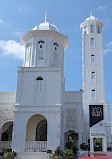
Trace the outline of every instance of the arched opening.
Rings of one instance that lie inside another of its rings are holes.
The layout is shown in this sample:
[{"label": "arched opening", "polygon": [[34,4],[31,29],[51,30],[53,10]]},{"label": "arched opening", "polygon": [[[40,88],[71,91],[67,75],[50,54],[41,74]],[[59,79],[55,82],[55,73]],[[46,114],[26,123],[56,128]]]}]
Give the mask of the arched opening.
[{"label": "arched opening", "polygon": [[0,143],[0,147],[1,151],[3,149],[11,149],[12,134],[13,130],[13,122],[11,121],[9,121],[4,124],[2,126],[0,130],[0,141],[1,139]]},{"label": "arched opening", "polygon": [[46,119],[43,115],[37,114],[33,116],[28,120],[26,131],[26,141],[25,150],[28,151],[46,151],[47,149],[47,121]]},{"label": "arched opening", "polygon": [[14,122],[10,121],[6,123],[2,126],[1,131],[1,141],[12,141],[12,135],[13,127],[13,123]]},{"label": "arched opening", "polygon": [[77,158],[78,144],[78,132],[77,134],[74,130],[70,130],[66,132],[65,131],[64,138],[64,143],[66,148],[66,144],[72,139],[73,143],[72,151],[73,151],[74,158]]}]

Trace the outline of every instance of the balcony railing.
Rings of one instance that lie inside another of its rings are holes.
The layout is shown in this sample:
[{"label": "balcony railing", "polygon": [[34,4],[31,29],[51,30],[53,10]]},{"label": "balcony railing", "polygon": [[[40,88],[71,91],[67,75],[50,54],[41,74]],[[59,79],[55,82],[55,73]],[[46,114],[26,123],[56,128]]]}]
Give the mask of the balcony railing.
[{"label": "balcony railing", "polygon": [[25,147],[25,151],[39,152],[46,152],[47,150],[47,141],[26,141]]},{"label": "balcony railing", "polygon": [[5,149],[11,149],[11,143],[13,142],[9,141],[0,141],[0,150]]}]

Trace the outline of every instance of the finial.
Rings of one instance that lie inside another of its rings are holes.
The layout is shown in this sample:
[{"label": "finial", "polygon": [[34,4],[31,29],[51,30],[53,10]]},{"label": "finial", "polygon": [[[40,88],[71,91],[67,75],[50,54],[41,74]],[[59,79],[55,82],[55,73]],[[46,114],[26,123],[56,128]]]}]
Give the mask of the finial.
[{"label": "finial", "polygon": [[92,15],[92,11],[91,9],[90,18]]},{"label": "finial", "polygon": [[45,19],[45,24],[47,21],[47,10],[46,8]]}]

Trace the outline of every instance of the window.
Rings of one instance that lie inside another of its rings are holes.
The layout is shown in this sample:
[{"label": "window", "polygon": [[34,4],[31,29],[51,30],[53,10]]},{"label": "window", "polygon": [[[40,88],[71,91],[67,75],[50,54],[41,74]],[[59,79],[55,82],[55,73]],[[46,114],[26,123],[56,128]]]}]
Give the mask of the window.
[{"label": "window", "polygon": [[[38,77],[36,80],[36,85],[37,93],[41,93],[43,90],[43,78],[42,77]],[[39,96],[39,95],[38,94],[38,96]]]},{"label": "window", "polygon": [[37,104],[42,104],[43,103],[44,95],[43,97],[44,93],[44,81],[42,77],[40,76],[36,78],[35,81],[34,94],[34,103]]},{"label": "window", "polygon": [[91,38],[91,45],[94,45],[94,38]]},{"label": "window", "polygon": [[100,32],[100,26],[97,27],[98,31],[98,35]]},{"label": "window", "polygon": [[94,33],[94,25],[90,25],[90,33]]},{"label": "window", "polygon": [[30,64],[30,48],[31,50],[29,42],[26,47],[25,60],[25,66],[27,66],[27,68]]},{"label": "window", "polygon": [[92,72],[91,74],[91,78],[92,80],[95,79],[95,72]]},{"label": "window", "polygon": [[29,52],[30,50],[30,44],[28,43],[26,47],[26,52]]},{"label": "window", "polygon": [[95,98],[95,93],[96,93],[94,89],[93,89],[91,93],[91,97],[94,98]]},{"label": "window", "polygon": [[56,42],[52,45],[54,45],[54,49],[56,52],[58,48],[58,44]]},{"label": "window", "polygon": [[44,43],[46,43],[42,40],[41,39],[38,43],[38,47],[37,56],[39,60],[44,60]]},{"label": "window", "polygon": [[91,55],[91,63],[93,64],[95,61],[95,56],[93,55]]},{"label": "window", "polygon": [[55,42],[54,44],[53,42],[54,47],[53,60],[53,65],[56,66],[58,65],[58,58],[59,54],[58,53],[58,49],[59,45]]},{"label": "window", "polygon": [[43,78],[41,77],[39,77],[35,80],[43,80]]},{"label": "window", "polygon": [[84,34],[87,34],[87,26],[85,26],[84,29]]},{"label": "window", "polygon": [[46,43],[42,40],[41,39],[38,43],[40,49],[44,48],[43,47],[43,44]]}]

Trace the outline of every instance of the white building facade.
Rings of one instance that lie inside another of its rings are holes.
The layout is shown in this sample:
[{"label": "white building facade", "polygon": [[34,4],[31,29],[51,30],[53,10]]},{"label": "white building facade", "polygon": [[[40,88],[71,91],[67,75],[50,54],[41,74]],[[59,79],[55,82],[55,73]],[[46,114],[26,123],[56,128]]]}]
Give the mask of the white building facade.
[{"label": "white building facade", "polygon": [[[6,147],[7,148],[12,147],[12,149],[16,150],[20,159],[36,158],[37,154],[41,158],[47,156],[47,150],[55,150],[57,146],[61,146],[63,150],[70,137],[72,137],[74,141],[74,146],[80,151],[80,146],[84,141],[87,145],[87,141],[90,137],[91,147],[91,151],[94,151],[92,145],[94,145],[91,133],[99,133],[99,123],[89,129],[89,105],[104,105],[104,119],[101,124],[103,124],[101,133],[105,134],[104,140],[106,144],[104,149],[101,151],[106,151],[110,134],[110,119],[109,115],[110,111],[110,107],[108,103],[105,103],[104,86],[104,74],[103,59],[102,36],[101,31],[103,24],[98,20],[92,16],[85,21],[85,22],[81,24],[82,36],[82,62],[83,84],[83,102],[82,99],[82,91],[65,91],[65,82],[63,70],[64,64],[64,51],[68,46],[68,38],[59,32],[56,26],[49,24],[45,17],[45,22],[38,25],[32,30],[27,32],[26,34],[22,36],[21,40],[25,47],[25,55],[23,67],[19,67],[18,71],[17,92],[0,92],[0,107],[1,111],[0,120],[0,133],[1,141],[0,148]],[[13,128],[13,134],[12,131],[12,126]]]}]

